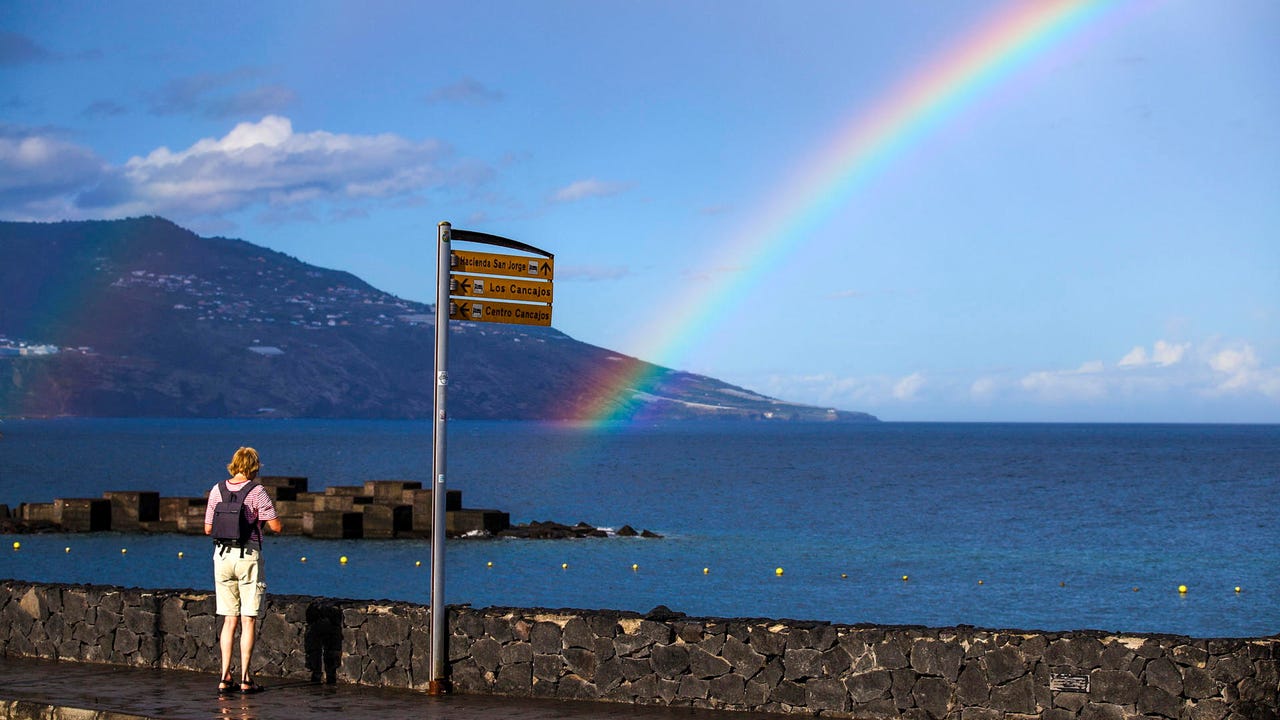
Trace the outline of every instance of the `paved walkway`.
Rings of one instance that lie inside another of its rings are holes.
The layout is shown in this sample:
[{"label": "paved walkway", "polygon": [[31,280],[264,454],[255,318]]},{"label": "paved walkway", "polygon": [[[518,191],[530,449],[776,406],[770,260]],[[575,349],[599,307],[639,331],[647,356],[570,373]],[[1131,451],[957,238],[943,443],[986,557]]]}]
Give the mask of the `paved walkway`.
[{"label": "paved walkway", "polygon": [[259,694],[218,698],[216,691],[216,673],[128,668],[119,666],[0,657],[0,718],[73,717],[79,720],[132,720],[141,719],[188,720],[401,720],[409,718],[429,720],[732,720],[778,720],[779,715],[552,700],[472,695],[431,696],[413,691],[352,685],[317,685],[305,681],[262,678],[267,690]]}]

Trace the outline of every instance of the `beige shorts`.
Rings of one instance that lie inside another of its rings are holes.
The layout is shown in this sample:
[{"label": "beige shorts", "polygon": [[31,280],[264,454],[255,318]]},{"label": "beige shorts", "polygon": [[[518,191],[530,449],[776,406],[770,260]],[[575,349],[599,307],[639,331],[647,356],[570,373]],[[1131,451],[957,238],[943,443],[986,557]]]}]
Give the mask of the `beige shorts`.
[{"label": "beige shorts", "polygon": [[265,593],[265,583],[263,579],[261,551],[245,548],[243,558],[239,549],[223,549],[214,547],[214,568],[217,614],[225,616],[233,615],[255,617],[259,615]]}]

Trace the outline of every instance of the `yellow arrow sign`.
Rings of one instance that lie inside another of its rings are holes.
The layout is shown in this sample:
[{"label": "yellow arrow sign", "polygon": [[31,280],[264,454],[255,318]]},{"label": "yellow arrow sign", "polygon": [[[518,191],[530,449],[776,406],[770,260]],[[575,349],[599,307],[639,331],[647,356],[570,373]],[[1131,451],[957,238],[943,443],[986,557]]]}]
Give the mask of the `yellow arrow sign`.
[{"label": "yellow arrow sign", "polygon": [[450,320],[544,326],[551,326],[552,307],[548,305],[467,300],[461,298],[450,302]]},{"label": "yellow arrow sign", "polygon": [[506,299],[549,303],[553,302],[553,283],[549,282],[475,276],[455,273],[450,275],[450,296],[498,299]]},{"label": "yellow arrow sign", "polygon": [[552,280],[554,261],[548,258],[536,258],[480,252],[452,250],[451,255],[451,272],[471,273],[546,280]]}]

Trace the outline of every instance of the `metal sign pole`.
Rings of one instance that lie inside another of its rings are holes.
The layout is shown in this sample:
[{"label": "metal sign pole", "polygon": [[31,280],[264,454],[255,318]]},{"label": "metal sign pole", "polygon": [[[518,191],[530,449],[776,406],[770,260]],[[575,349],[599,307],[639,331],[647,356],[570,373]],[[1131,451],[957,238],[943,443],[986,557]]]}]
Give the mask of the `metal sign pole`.
[{"label": "metal sign pole", "polygon": [[444,600],[445,543],[447,493],[446,484],[446,429],[447,351],[449,327],[449,291],[451,256],[451,225],[447,221],[438,224],[438,244],[435,340],[435,388],[433,414],[434,418],[432,476],[432,509],[430,615],[430,632],[431,638],[429,694],[438,695],[449,691],[445,675],[445,642],[447,634],[447,611]]},{"label": "metal sign pole", "polygon": [[[438,226],[438,243],[435,342],[435,377],[432,479],[432,504],[430,620],[431,636],[429,694],[440,695],[450,691],[446,671],[447,609],[444,602],[445,549],[447,493],[446,484],[446,392],[448,383],[447,354],[450,308],[452,259],[451,241],[455,236],[458,240],[494,245],[539,254],[553,261],[553,254],[508,238],[466,230],[453,230],[449,222],[440,222]],[[503,316],[502,322],[549,325],[552,269],[548,263],[539,266],[518,257],[498,257],[503,261],[525,262],[524,268],[541,276],[530,279],[545,281],[545,288],[533,288],[549,301],[544,304],[525,303],[517,306],[522,315]],[[482,270],[481,274],[494,274],[488,270]],[[511,274],[509,270],[498,274]]]}]

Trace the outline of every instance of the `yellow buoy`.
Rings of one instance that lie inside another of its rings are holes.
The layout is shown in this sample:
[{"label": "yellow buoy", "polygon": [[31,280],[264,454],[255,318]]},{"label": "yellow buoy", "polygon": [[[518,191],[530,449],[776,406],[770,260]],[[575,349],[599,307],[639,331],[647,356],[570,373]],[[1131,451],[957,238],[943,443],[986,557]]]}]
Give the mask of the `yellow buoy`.
[{"label": "yellow buoy", "polygon": [[487,562],[487,567],[492,568],[493,566],[493,565],[492,561],[488,561],[490,562]]},{"label": "yellow buoy", "polygon": [[567,569],[568,565],[567,563],[562,563],[562,569]]},{"label": "yellow buoy", "polygon": [[909,576],[907,575],[903,575],[901,579],[902,579],[902,581],[906,582],[909,580]]},{"label": "yellow buoy", "polygon": [[703,569],[703,573],[704,575],[709,574],[709,568],[705,567]]},{"label": "yellow buoy", "polygon": [[341,556],[339,560],[340,564],[347,564],[349,559],[345,556]]},{"label": "yellow buoy", "polygon": [[20,549],[21,545],[21,543],[17,541],[14,541],[12,545],[13,549],[16,550]]},{"label": "yellow buoy", "polygon": [[184,557],[184,553],[181,551],[180,550],[177,554],[178,558],[180,558],[180,559]]},{"label": "yellow buoy", "polygon": [[1065,582],[1061,582],[1059,583],[1060,587],[1065,587]]},{"label": "yellow buoy", "polygon": [[122,548],[121,551],[122,554],[126,554],[127,552],[127,548]]},{"label": "yellow buoy", "polygon": [[978,585],[983,585],[984,583],[984,581],[980,579],[977,582]]},{"label": "yellow buoy", "polygon": [[66,553],[70,553],[71,549],[69,546],[64,548],[64,552]]},{"label": "yellow buoy", "polygon": [[775,574],[778,576],[782,576],[784,573],[783,567],[779,567],[775,569]]},{"label": "yellow buoy", "polygon": [[422,563],[420,562],[422,561],[415,561],[415,567],[420,567]]},{"label": "yellow buoy", "polygon": [[1133,587],[1132,590],[1134,592],[1139,592],[1141,588],[1137,587]]},{"label": "yellow buoy", "polygon": [[307,560],[306,556],[302,556],[301,558],[300,556],[300,562],[304,563],[308,561]]},{"label": "yellow buoy", "polygon": [[847,579],[847,574],[843,573],[841,575],[842,580],[843,579]]},{"label": "yellow buoy", "polygon": [[1188,589],[1186,585],[1179,585],[1178,588],[1178,592],[1181,594],[1186,594]]},{"label": "yellow buoy", "polygon": [[1240,593],[1241,592],[1241,588],[1240,586],[1236,586],[1234,589],[1235,594],[1236,593]]},{"label": "yellow buoy", "polygon": [[634,571],[638,571],[638,564],[633,564],[631,568]]}]

